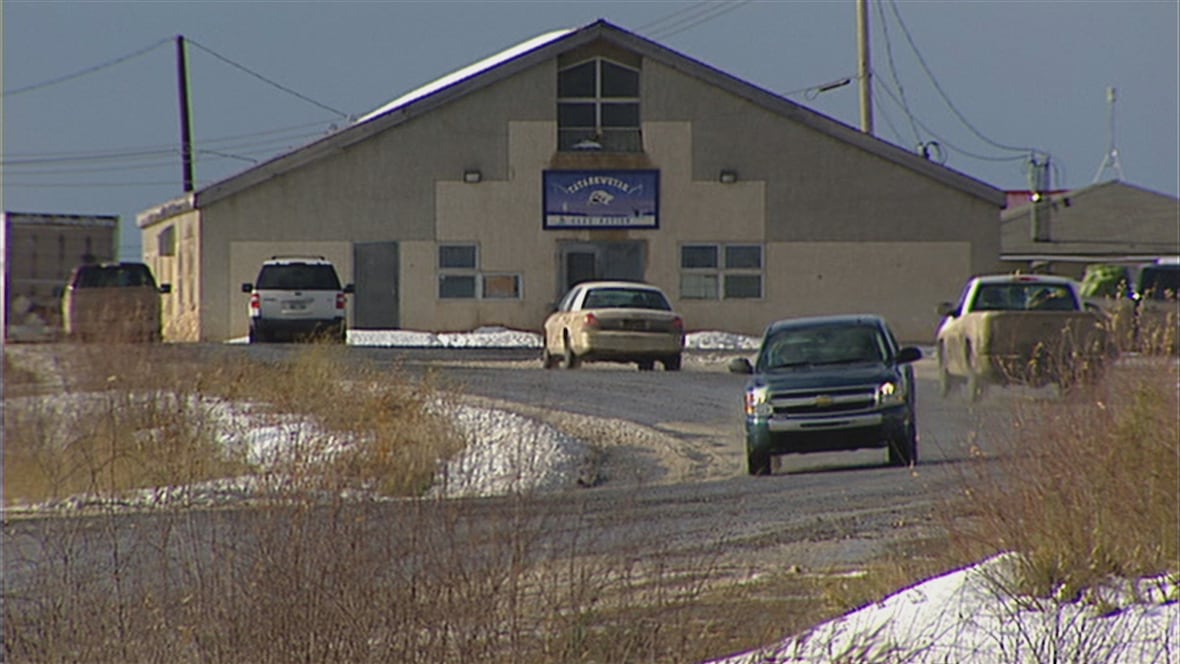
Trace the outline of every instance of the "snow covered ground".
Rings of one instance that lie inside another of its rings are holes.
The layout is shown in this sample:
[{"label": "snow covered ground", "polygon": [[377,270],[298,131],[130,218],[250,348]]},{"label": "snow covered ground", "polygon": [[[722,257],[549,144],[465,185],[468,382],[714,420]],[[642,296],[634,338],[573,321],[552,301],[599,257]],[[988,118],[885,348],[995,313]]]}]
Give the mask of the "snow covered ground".
[{"label": "snow covered ground", "polygon": [[[853,662],[967,664],[1067,662],[1115,664],[1180,664],[1180,589],[1177,577],[1117,581],[1080,602],[1017,597],[1003,591],[1017,558],[1013,555],[1002,555],[930,580],[776,644],[708,664],[744,664]],[[433,492],[438,497],[496,495],[519,491],[552,491],[588,484],[590,446],[539,421],[501,410],[463,405],[458,422],[468,441],[467,450],[440,470]],[[497,328],[486,328],[467,333],[350,331],[349,345],[369,346],[541,348],[538,334]],[[226,445],[244,445],[256,462],[275,458],[308,422],[293,417],[252,425],[249,406],[211,402],[204,406],[224,413]],[[239,500],[260,490],[256,480],[230,479],[193,487],[175,487],[143,492],[142,501],[153,504],[176,500],[208,502]],[[758,338],[717,332],[688,334],[687,347],[705,350],[757,350]],[[77,412],[77,402],[67,409]]]}]

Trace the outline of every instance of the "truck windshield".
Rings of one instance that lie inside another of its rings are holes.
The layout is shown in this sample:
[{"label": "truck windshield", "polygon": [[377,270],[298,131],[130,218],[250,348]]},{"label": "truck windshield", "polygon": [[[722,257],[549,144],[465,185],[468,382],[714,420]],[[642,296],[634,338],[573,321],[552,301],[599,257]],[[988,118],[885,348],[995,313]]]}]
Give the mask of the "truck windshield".
[{"label": "truck windshield", "polygon": [[831,326],[807,328],[793,328],[780,331],[765,342],[759,361],[760,366],[769,369],[814,365],[824,365],[863,362],[881,362],[887,355],[887,344],[879,329],[865,325]]}]

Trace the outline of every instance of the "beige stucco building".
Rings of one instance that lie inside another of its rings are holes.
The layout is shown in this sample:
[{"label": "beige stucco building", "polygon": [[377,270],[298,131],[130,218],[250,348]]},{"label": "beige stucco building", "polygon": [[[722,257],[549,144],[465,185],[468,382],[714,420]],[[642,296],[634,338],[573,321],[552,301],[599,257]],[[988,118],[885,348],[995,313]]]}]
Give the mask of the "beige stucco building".
[{"label": "beige stucco building", "polygon": [[52,338],[61,331],[61,295],[72,269],[80,263],[115,260],[119,217],[114,215],[94,215],[4,212],[4,335],[8,340],[27,340]]},{"label": "beige stucco building", "polygon": [[954,298],[969,275],[999,268],[999,215],[1005,193],[603,21],[585,27],[541,36],[407,95],[320,140],[139,215],[145,258],[159,279],[174,284],[165,301],[166,334],[173,340],[222,340],[247,334],[247,302],[239,284],[254,281],[260,262],[274,254],[311,253],[333,260],[344,281],[356,283],[349,314],[351,328],[457,331],[492,325],[538,331],[551,306],[572,283],[588,278],[639,278],[665,288],[690,330],[720,330],[757,334],[772,320],[795,315],[866,311],[884,314],[904,340],[933,339],[937,302]]}]

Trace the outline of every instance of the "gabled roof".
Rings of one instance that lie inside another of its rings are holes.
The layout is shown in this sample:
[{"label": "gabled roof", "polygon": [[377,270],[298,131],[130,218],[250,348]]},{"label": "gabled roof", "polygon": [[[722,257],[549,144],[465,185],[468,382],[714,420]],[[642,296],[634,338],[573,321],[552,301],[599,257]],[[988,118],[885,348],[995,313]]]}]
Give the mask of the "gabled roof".
[{"label": "gabled roof", "polygon": [[1034,241],[1031,237],[1031,204],[1004,211],[1001,215],[1001,257],[1005,260],[1031,260],[1035,259],[1078,260],[1106,257],[1146,257],[1180,254],[1180,199],[1120,181],[1112,180],[1051,196],[1048,207],[1048,241]]},{"label": "gabled roof", "polygon": [[552,32],[531,39],[432,82],[394,100],[363,116],[347,127],[307,145],[269,160],[196,192],[195,207],[201,207],[363,140],[474,91],[496,83],[564,53],[600,40],[616,45],[720,88],[793,121],[850,144],[900,166],[922,174],[1000,207],[1006,203],[1004,192],[983,182],[919,156],[789,100],[603,20],[579,28]]}]

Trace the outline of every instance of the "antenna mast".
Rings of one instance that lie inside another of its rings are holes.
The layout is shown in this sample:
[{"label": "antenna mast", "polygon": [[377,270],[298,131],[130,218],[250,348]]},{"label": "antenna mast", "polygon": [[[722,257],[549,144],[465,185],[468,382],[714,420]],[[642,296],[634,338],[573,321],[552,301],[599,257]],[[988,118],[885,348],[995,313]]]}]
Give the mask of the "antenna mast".
[{"label": "antenna mast", "polygon": [[1108,104],[1108,144],[1106,153],[1094,178],[1093,183],[1097,183],[1108,169],[1113,170],[1118,181],[1123,181],[1124,177],[1115,140],[1115,111],[1116,91],[1115,87],[1108,87],[1106,96]]}]

